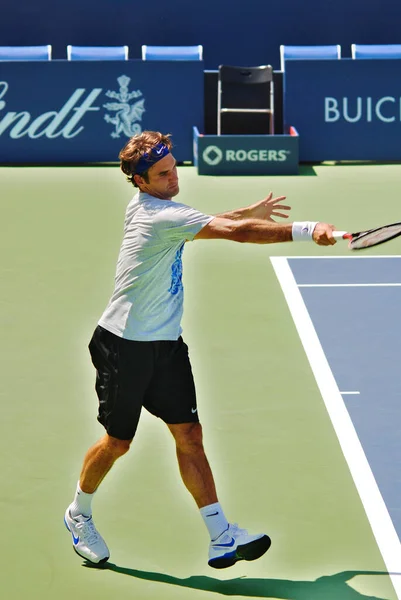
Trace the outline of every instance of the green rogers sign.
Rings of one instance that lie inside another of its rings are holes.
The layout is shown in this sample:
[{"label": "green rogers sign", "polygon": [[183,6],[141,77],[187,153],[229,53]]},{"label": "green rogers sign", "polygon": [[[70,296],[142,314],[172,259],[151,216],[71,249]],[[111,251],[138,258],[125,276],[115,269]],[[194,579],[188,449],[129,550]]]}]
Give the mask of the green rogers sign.
[{"label": "green rogers sign", "polygon": [[288,135],[279,135],[275,136],[265,135],[234,135],[208,136],[200,135],[196,127],[194,130],[194,161],[200,175],[241,175],[298,174],[298,136]]}]

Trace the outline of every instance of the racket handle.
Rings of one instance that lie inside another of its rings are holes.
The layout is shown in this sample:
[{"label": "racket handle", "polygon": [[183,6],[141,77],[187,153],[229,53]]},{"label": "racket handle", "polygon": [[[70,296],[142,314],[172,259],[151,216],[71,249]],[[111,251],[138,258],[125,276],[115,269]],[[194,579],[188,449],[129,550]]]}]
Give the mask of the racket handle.
[{"label": "racket handle", "polygon": [[333,230],[333,237],[336,239],[344,239],[350,237],[351,237],[349,233],[345,231],[339,231],[335,230],[334,232]]}]

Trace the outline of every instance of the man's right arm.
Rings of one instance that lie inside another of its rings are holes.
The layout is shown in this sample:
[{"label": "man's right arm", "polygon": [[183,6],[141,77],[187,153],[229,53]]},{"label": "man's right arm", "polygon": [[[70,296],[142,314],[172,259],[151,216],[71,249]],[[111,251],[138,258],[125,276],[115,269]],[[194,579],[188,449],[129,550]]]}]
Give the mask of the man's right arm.
[{"label": "man's right arm", "polygon": [[[215,217],[197,233],[194,239],[224,239],[244,243],[251,243],[264,244],[285,242],[292,241],[294,231],[303,231],[303,223],[281,223],[269,222],[257,219],[248,219],[234,220],[221,217]],[[337,242],[332,236],[333,226],[326,223],[317,223],[312,229],[313,231],[312,235],[306,233],[305,239],[311,239],[320,245],[331,245]],[[300,235],[297,239],[303,239],[302,235]]]}]

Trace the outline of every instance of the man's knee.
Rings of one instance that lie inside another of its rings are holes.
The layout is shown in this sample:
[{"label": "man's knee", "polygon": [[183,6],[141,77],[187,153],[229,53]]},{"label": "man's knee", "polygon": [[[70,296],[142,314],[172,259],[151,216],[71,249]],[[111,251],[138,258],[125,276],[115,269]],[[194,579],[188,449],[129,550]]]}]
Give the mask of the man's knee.
[{"label": "man's knee", "polygon": [[116,458],[121,456],[128,452],[132,441],[132,439],[128,440],[121,440],[106,434],[104,439],[107,450]]},{"label": "man's knee", "polygon": [[203,450],[202,435],[202,428],[200,423],[184,423],[186,424],[172,425],[168,425],[175,439],[177,449],[185,453],[198,452]]}]

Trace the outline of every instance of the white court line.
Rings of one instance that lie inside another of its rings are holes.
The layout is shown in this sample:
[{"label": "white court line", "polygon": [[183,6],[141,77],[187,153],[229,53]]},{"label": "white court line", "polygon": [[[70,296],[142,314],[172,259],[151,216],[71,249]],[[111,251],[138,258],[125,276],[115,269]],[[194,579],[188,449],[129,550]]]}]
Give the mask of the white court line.
[{"label": "white court line", "polygon": [[286,258],[282,257],[270,257],[272,264],[278,278],[315,378],[338,438],[339,442],[353,478],[378,545],[398,598],[401,600],[401,577],[396,575],[401,573],[401,545],[393,524],[370,467],[359,439],[315,330],[313,324]]},{"label": "white court line", "polygon": [[343,395],[358,395],[361,393],[358,391],[340,391],[340,394]]},{"label": "white court line", "polygon": [[323,260],[332,259],[347,259],[345,260],[366,259],[397,259],[401,258],[401,255],[356,255],[354,254],[349,256],[339,255],[322,255],[310,256],[312,255],[304,256],[281,256],[278,258],[285,258],[290,260],[307,259],[313,260],[320,259],[325,259]]},{"label": "white court line", "polygon": [[323,287],[397,287],[401,286],[401,283],[348,283],[344,284],[298,284],[298,287],[306,288]]}]

